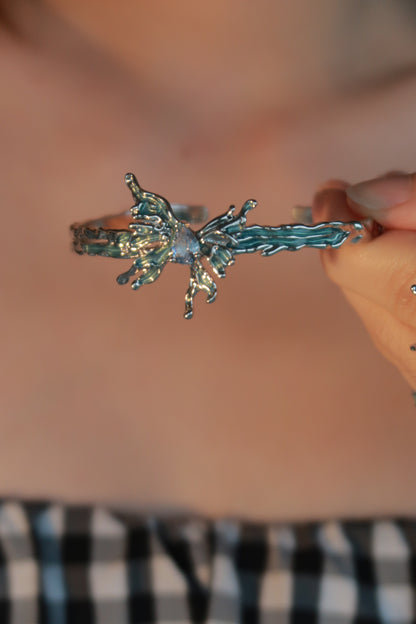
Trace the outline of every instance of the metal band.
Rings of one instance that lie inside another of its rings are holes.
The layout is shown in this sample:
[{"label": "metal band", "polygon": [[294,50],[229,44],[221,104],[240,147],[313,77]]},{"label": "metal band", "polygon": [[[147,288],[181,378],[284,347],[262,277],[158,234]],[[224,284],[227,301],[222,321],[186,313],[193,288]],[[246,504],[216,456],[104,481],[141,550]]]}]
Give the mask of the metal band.
[{"label": "metal band", "polygon": [[[109,215],[99,218],[90,220],[80,223],[75,223],[71,225],[71,230],[73,234],[73,248],[78,254],[99,255],[118,258],[125,257],[132,257],[122,252],[126,242],[132,233],[129,229],[129,225],[132,221],[132,215],[131,208],[121,213],[114,215]],[[208,210],[205,206],[197,205],[189,205],[174,203],[171,206],[173,212],[177,219],[185,223],[196,224],[206,221],[208,217]]]},{"label": "metal band", "polygon": [[[208,219],[208,210],[205,206],[197,205],[188,205],[176,203],[169,204],[170,205],[174,214],[178,220],[191,224],[202,223]],[[108,215],[104,217],[84,222],[81,224],[87,227],[98,228],[121,230],[119,229],[127,229],[132,220],[131,208],[121,213],[114,215]]]},{"label": "metal band", "polygon": [[348,222],[333,221],[309,225],[298,223],[275,226],[246,225],[246,214],[258,204],[255,200],[247,200],[236,215],[234,205],[225,213],[211,220],[199,230],[195,231],[186,225],[207,217],[206,207],[197,206],[172,205],[163,197],[142,189],[133,174],[129,173],[124,177],[136,204],[128,211],[116,215],[72,225],[73,247],[76,253],[134,259],[131,268],[117,277],[118,284],[125,284],[134,276],[131,286],[135,291],[141,286],[155,281],[168,261],[189,265],[191,273],[190,285],[185,296],[185,319],[193,316],[193,299],[200,290],[206,291],[208,303],[215,301],[217,291],[216,284],[201,262],[202,257],[208,262],[218,277],[225,278],[225,269],[234,263],[235,257],[241,254],[260,252],[264,256],[270,256],[282,250],[295,251],[307,247],[322,249],[329,248],[338,249],[342,244],[369,241],[383,232],[383,227],[372,219]]}]

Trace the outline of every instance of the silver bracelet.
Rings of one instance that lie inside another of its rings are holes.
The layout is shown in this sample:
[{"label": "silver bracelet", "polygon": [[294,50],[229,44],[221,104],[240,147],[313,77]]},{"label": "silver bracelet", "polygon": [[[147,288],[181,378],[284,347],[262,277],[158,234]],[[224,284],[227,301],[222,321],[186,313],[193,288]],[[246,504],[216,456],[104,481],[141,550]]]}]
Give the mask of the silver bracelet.
[{"label": "silver bracelet", "polygon": [[186,206],[179,204],[171,204],[161,196],[142,189],[132,172],[125,175],[125,181],[132,194],[135,203],[131,209],[123,213],[71,225],[73,248],[78,254],[99,255],[115,258],[134,259],[130,269],[117,277],[118,284],[127,284],[132,277],[131,287],[135,290],[156,280],[168,261],[190,266],[190,284],[185,296],[185,319],[193,317],[193,299],[199,291],[205,291],[208,303],[213,303],[217,294],[216,284],[201,262],[204,258],[219,278],[225,277],[225,268],[234,264],[237,255],[260,252],[262,256],[271,256],[283,250],[296,251],[305,247],[321,249],[331,248],[336,249],[345,243],[355,244],[372,239],[383,232],[383,227],[371,218],[348,222],[334,221],[314,224],[296,223],[274,226],[246,225],[247,213],[256,207],[256,200],[247,200],[236,215],[234,205],[225,213],[211,220],[199,230],[193,230],[188,225],[208,218],[206,210],[203,206]]}]

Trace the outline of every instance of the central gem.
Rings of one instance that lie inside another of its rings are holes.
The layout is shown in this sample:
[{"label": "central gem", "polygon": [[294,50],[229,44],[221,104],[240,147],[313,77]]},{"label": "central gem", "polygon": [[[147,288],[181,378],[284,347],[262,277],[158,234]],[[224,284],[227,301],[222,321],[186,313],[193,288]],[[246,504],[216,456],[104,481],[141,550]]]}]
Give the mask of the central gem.
[{"label": "central gem", "polygon": [[183,264],[192,264],[196,256],[200,254],[200,247],[199,242],[192,230],[184,225],[179,225],[176,235],[173,242],[172,250],[173,254],[172,261]]}]

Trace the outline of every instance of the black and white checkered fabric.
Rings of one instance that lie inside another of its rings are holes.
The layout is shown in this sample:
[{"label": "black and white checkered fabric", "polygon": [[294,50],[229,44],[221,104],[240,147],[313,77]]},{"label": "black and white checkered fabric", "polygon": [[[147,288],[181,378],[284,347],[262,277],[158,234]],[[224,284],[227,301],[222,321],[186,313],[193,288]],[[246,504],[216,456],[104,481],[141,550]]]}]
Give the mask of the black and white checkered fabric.
[{"label": "black and white checkered fabric", "polygon": [[138,624],[142,623],[273,624],[374,624],[378,623],[405,624],[416,623],[416,519],[386,518],[359,520],[261,524],[231,519],[211,520],[198,517],[161,518],[117,511],[101,506],[70,505],[48,501],[22,501],[15,499],[0,499],[0,624]]}]

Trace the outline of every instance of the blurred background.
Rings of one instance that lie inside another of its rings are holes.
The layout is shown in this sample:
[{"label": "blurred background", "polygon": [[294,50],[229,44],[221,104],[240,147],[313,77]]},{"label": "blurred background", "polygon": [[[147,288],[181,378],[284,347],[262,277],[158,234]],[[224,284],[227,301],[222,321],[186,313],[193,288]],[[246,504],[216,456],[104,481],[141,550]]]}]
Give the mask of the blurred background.
[{"label": "blurred background", "polygon": [[0,1],[0,197],[3,215],[1,254],[0,495],[49,498],[171,513],[186,510],[209,515],[234,515],[258,519],[312,518],[339,514],[358,515],[410,509],[416,427],[410,389],[393,366],[379,355],[357,316],[323,272],[317,250],[278,254],[270,259],[254,254],[239,258],[223,280],[217,279],[218,300],[208,307],[200,293],[191,322],[182,319],[189,267],[169,263],[156,283],[134,292],[114,280],[130,263],[72,253],[69,224],[129,209],[133,200],[122,179],[132,170],[143,187],[176,202],[206,205],[212,217],[252,197],[259,201],[248,222],[275,225],[292,222],[291,209],[297,204],[310,205],[317,186],[331,177],[357,182],[393,169],[414,170],[416,138],[416,10],[414,1],[352,0],[257,0],[176,1],[4,0]]}]

